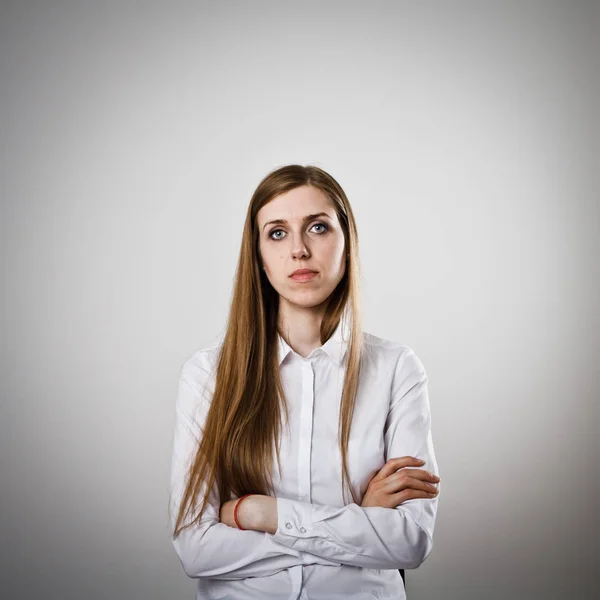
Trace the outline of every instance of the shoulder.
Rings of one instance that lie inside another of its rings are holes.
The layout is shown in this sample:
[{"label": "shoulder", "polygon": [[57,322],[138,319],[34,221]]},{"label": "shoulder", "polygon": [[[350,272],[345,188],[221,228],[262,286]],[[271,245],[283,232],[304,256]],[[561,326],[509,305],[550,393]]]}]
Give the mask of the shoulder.
[{"label": "shoulder", "polygon": [[371,354],[379,357],[376,372],[387,372],[390,379],[390,396],[391,406],[390,410],[396,406],[409,407],[423,415],[427,413],[429,400],[428,395],[428,375],[422,362],[412,347],[404,343],[379,337],[365,333],[365,347],[370,349]]},{"label": "shoulder", "polygon": [[221,346],[220,342],[215,344],[195,350],[185,358],[180,370],[180,379],[195,387],[201,388],[215,375]]},{"label": "shoulder", "polygon": [[396,373],[402,374],[419,373],[425,376],[425,369],[423,364],[413,348],[406,343],[377,336],[373,334],[363,331],[363,339],[365,351],[367,357],[377,363],[384,363],[393,367]]}]

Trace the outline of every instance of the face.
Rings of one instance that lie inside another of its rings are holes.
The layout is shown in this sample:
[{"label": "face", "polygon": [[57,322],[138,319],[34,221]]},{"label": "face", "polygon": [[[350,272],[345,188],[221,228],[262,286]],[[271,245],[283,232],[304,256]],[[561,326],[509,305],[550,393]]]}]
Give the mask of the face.
[{"label": "face", "polygon": [[[318,188],[305,185],[278,196],[261,208],[257,215],[260,254],[267,278],[280,297],[280,307],[282,302],[306,308],[317,307],[327,300],[342,278],[346,267],[345,239],[332,200]],[[298,269],[311,269],[317,273],[309,280],[294,279],[290,276]]]}]

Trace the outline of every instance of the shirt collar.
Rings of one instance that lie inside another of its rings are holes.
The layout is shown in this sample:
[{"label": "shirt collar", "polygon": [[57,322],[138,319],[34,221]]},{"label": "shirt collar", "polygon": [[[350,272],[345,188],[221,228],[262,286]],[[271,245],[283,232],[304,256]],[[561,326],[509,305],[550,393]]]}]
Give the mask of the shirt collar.
[{"label": "shirt collar", "polygon": [[[349,323],[345,316],[340,319],[338,326],[330,338],[321,346],[312,351],[309,357],[321,350],[324,352],[339,366],[343,360],[347,350],[350,330]],[[279,366],[290,352],[297,354],[287,343],[281,335],[277,331],[279,358]]]}]

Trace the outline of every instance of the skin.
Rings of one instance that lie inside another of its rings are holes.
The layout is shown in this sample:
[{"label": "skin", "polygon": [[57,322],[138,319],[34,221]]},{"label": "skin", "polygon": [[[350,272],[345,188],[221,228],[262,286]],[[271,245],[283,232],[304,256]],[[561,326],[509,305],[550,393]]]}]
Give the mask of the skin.
[{"label": "skin", "polygon": [[[345,239],[333,203],[329,197],[320,190],[311,186],[302,186],[276,197],[261,208],[257,215],[259,234],[259,259],[269,281],[280,296],[278,330],[294,351],[304,357],[320,345],[320,325],[326,310],[329,297],[343,277],[346,267],[346,248]],[[396,506],[407,499],[424,496],[439,478],[419,469],[402,469],[405,473],[399,478],[397,470],[405,466],[423,464],[412,457],[390,459],[371,481],[360,506]],[[271,496],[251,495],[239,504],[238,520],[243,528],[275,534],[278,524],[277,499]],[[237,529],[233,514],[237,498],[224,503],[220,510],[220,521]],[[318,275],[309,282],[298,282],[290,278],[291,273],[301,267],[318,271]],[[328,215],[305,220],[305,216],[324,212]],[[266,224],[274,219],[284,219],[286,224]]]},{"label": "skin", "polygon": [[[320,325],[326,310],[329,297],[343,277],[346,267],[346,248],[344,235],[331,199],[320,190],[311,186],[301,186],[277,197],[261,208],[257,215],[260,260],[268,280],[279,295],[279,331],[293,349],[305,358],[314,349],[320,347]],[[290,277],[292,272],[301,268],[307,268],[318,271],[317,276],[308,282],[293,281]],[[304,222],[305,216],[322,212],[327,214]],[[276,219],[285,219],[289,224],[265,224]]]}]

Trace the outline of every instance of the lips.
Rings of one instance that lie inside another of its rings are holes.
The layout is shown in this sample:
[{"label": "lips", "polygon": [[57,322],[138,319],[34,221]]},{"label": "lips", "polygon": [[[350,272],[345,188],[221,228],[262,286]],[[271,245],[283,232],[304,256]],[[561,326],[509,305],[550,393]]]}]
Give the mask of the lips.
[{"label": "lips", "polygon": [[304,282],[309,281],[315,278],[319,272],[308,269],[299,269],[291,274],[290,277],[291,279],[298,282]]},{"label": "lips", "polygon": [[290,276],[290,277],[294,277],[300,275],[304,275],[314,273],[312,274],[316,274],[317,272],[313,270],[304,268],[303,269],[299,269],[293,272]]}]

